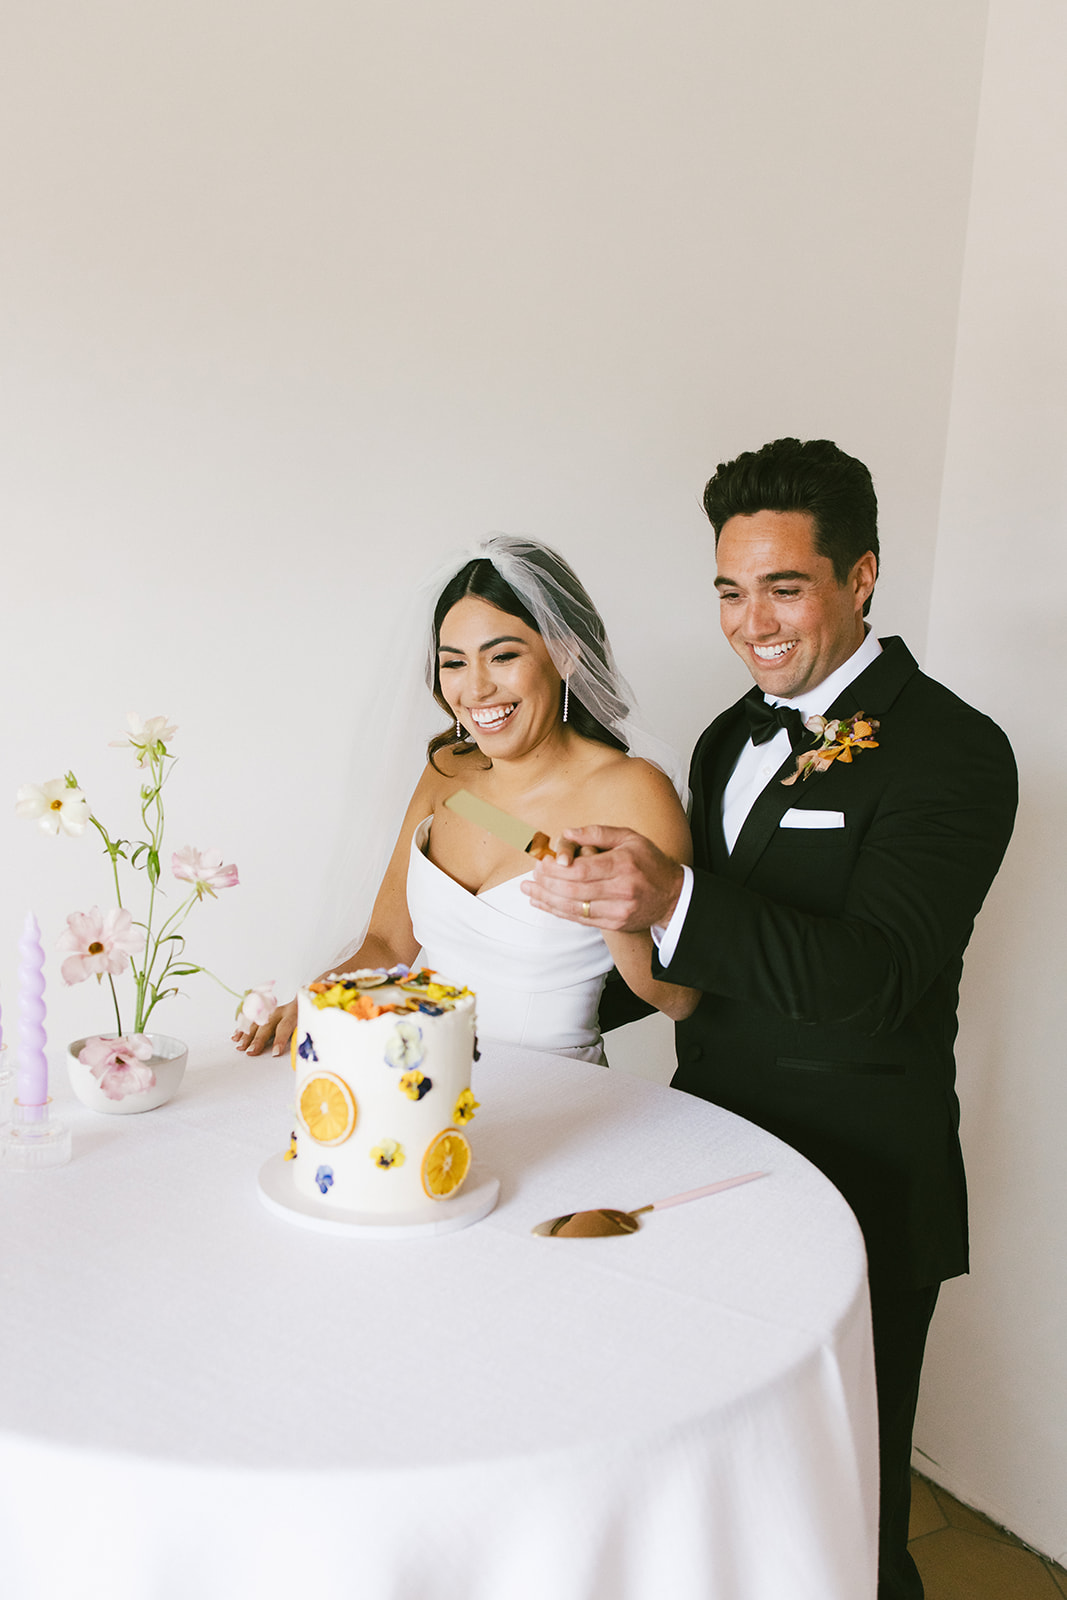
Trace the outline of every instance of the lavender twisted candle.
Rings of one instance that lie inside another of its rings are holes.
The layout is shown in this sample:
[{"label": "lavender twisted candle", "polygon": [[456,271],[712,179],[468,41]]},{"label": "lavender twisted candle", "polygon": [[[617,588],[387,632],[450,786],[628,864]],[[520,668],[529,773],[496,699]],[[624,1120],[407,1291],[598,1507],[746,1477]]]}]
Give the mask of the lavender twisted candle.
[{"label": "lavender twisted candle", "polygon": [[19,991],[19,1051],[16,1094],[19,1104],[25,1107],[44,1106],[48,1099],[48,1072],[45,1052],[46,1034],[43,1026],[46,1010],[43,998],[45,985],[43,970],[44,952],[40,940],[40,929],[33,914],[29,911],[19,943],[18,987]]}]

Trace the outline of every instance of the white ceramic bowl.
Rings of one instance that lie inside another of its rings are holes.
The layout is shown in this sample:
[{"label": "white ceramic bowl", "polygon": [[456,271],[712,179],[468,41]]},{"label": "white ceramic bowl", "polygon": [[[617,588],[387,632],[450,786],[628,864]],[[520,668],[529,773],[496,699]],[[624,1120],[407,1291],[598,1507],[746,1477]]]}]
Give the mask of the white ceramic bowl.
[{"label": "white ceramic bowl", "polygon": [[[149,1087],[116,1100],[109,1097],[89,1068],[77,1058],[88,1038],[75,1039],[69,1046],[67,1053],[69,1082],[77,1098],[90,1109],[108,1114],[129,1114],[151,1110],[170,1100],[177,1091],[183,1077],[187,1061],[187,1046],[179,1040],[169,1036],[151,1033],[146,1036],[151,1042],[154,1054],[145,1065],[151,1068],[155,1082]],[[88,1037],[114,1039],[119,1036],[113,1032]]]}]

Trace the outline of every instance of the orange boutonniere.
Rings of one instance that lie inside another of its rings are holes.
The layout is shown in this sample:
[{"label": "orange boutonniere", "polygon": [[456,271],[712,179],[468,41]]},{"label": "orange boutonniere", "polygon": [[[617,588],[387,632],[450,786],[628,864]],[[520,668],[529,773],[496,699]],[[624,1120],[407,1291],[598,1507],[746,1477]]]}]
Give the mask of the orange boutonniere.
[{"label": "orange boutonniere", "polygon": [[827,770],[836,759],[851,764],[854,750],[878,748],[878,741],[872,737],[880,725],[878,720],[858,713],[849,719],[837,719],[830,721],[818,715],[805,719],[805,727],[822,738],[822,743],[813,749],[798,755],[796,771],[781,782],[786,786],[792,785],[799,778],[806,778],[812,773]]}]

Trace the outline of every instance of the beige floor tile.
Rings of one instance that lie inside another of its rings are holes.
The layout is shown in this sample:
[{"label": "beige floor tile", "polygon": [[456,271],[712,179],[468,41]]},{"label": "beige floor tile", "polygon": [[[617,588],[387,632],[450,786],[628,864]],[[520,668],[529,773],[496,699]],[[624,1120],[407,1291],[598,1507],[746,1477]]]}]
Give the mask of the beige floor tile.
[{"label": "beige floor tile", "polygon": [[939,1485],[930,1484],[931,1492],[949,1524],[954,1527],[985,1537],[1016,1545],[1022,1545],[1022,1541],[978,1512],[960,1502]]},{"label": "beige floor tile", "polygon": [[931,1485],[918,1475],[913,1473],[908,1540],[923,1536],[948,1525],[948,1521],[932,1490]]},{"label": "beige floor tile", "polygon": [[1052,1562],[1046,1562],[1046,1567],[1054,1581],[1058,1586],[1062,1594],[1067,1598],[1067,1572],[1063,1568]]},{"label": "beige floor tile", "polygon": [[1057,1584],[1040,1558],[1022,1548],[953,1527],[949,1527],[916,1540],[909,1547],[918,1567],[926,1589],[926,1600],[1061,1600]]}]

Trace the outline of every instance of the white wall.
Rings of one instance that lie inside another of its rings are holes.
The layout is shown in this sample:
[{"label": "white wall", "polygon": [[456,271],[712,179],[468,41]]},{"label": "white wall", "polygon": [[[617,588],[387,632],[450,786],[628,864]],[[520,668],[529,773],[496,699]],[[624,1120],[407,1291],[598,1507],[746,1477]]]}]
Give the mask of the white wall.
[{"label": "white wall", "polygon": [[1061,1562],[1067,1564],[1067,1295],[1064,1164],[1067,1093],[1063,914],[1067,825],[1067,752],[1059,707],[1067,626],[1067,218],[1066,12],[1058,0],[995,0],[991,8],[928,647],[928,668],[999,720],[1013,740],[1020,766],[1021,802],[1016,835],[966,958],[958,1054],[964,1142],[972,1197],[972,1276],[946,1286],[933,1327],[916,1438],[932,1476]]},{"label": "white wall", "polygon": [[[374,776],[371,690],[389,666],[388,606],[447,549],[499,528],[558,543],[591,585],[653,723],[684,747],[743,679],[716,632],[701,487],[718,460],[784,432],[834,436],[873,464],[886,511],[886,568],[878,624],[922,636],[931,573],[984,20],[973,0],[787,4],[784,0],[623,0],[450,0],[272,0],[8,0],[0,65],[5,250],[0,296],[4,356],[2,522],[4,695],[0,795],[74,767],[105,821],[134,826],[133,768],[107,746],[129,708],[179,723],[169,842],[219,846],[241,869],[242,887],[197,914],[191,950],[238,987],[274,975],[288,986],[304,975],[328,862]],[[30,904],[53,942],[68,911],[106,897],[106,877],[92,841],[50,840],[9,818],[1,827],[0,978],[10,1008],[17,932]],[[227,1001],[202,984],[158,1019],[194,1041],[226,1031]],[[102,996],[63,991],[51,963],[50,1028],[57,1043],[107,1018]],[[365,767],[359,790],[345,789],[355,744]]]}]

